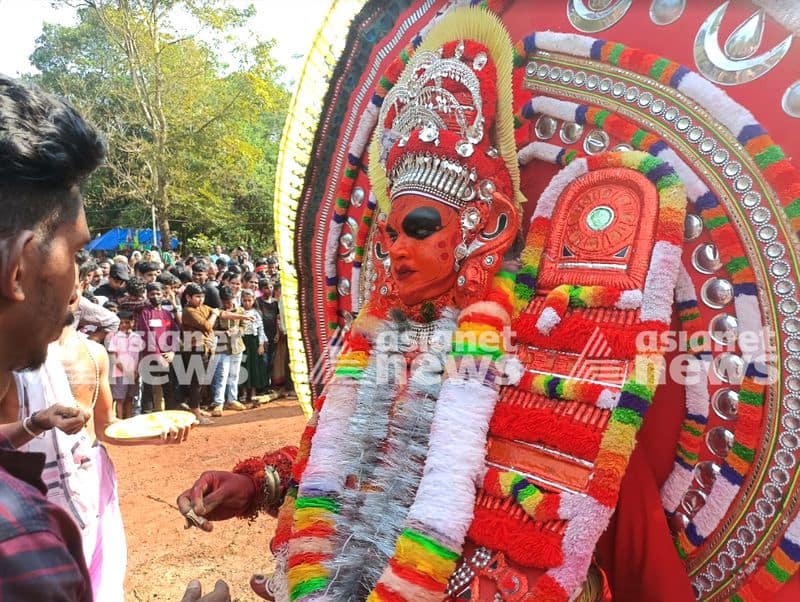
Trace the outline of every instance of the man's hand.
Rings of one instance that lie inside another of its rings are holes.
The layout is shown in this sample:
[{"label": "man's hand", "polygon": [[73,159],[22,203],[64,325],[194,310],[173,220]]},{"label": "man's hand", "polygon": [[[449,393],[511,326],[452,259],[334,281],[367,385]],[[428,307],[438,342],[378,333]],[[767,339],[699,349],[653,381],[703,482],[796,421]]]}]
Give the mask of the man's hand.
[{"label": "man's hand", "polygon": [[214,590],[210,593],[202,597],[202,586],[198,580],[191,580],[187,587],[181,602],[230,602],[231,598],[228,586],[224,581],[220,580],[216,582]]},{"label": "man's hand", "polygon": [[161,443],[171,444],[182,443],[188,439],[189,433],[193,426],[192,424],[191,426],[179,427],[172,426],[160,433],[160,437]]},{"label": "man's hand", "polygon": [[31,421],[31,426],[36,429],[42,431],[50,430],[53,428],[57,428],[70,435],[80,432],[91,417],[89,412],[81,408],[59,404],[55,404],[37,413]]},{"label": "man's hand", "polygon": [[240,515],[250,507],[257,492],[252,479],[247,476],[230,472],[218,471],[207,471],[202,474],[190,489],[183,492],[177,499],[177,504],[180,511],[189,522],[189,527],[193,524],[205,531],[209,532],[213,530],[213,526],[209,521],[225,520]]}]

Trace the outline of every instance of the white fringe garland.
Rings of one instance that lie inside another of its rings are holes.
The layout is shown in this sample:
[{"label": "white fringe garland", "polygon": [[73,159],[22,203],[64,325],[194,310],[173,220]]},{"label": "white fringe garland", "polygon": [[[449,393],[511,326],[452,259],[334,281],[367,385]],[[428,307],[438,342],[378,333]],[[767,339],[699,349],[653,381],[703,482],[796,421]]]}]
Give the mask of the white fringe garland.
[{"label": "white fringe garland", "polygon": [[407,525],[429,535],[455,552],[461,553],[465,537],[473,516],[476,493],[485,458],[485,445],[489,424],[498,396],[494,388],[473,380],[464,380],[454,377],[447,379],[441,389],[431,429],[430,448],[425,464],[424,474],[408,516]]}]

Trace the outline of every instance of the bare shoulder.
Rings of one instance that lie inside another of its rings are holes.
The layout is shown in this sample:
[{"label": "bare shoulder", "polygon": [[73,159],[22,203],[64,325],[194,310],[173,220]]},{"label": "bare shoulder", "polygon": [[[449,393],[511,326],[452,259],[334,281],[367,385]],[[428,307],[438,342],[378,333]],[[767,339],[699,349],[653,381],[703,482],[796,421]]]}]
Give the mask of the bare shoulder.
[{"label": "bare shoulder", "polygon": [[88,349],[97,360],[102,370],[108,365],[108,353],[105,347],[101,344],[90,339],[85,339],[85,343]]}]

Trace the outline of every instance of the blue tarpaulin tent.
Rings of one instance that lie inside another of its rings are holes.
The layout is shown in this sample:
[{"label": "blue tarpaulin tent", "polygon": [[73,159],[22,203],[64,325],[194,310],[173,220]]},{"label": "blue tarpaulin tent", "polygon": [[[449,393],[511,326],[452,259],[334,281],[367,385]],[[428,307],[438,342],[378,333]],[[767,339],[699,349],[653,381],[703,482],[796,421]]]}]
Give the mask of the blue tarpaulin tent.
[{"label": "blue tarpaulin tent", "polygon": [[[90,251],[109,251],[124,250],[129,248],[140,249],[149,249],[153,243],[153,236],[152,229],[130,228],[115,227],[107,232],[94,238],[85,248]],[[178,246],[178,240],[172,237],[171,244],[171,248],[174,249]],[[161,238],[160,231],[157,235],[157,243],[160,249]]]}]

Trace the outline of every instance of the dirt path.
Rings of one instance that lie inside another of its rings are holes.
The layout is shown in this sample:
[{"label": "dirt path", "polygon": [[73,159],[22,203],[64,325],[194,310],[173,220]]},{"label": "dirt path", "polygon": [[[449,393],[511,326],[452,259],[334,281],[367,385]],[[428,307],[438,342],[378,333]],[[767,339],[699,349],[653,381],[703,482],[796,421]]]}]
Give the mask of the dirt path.
[{"label": "dirt path", "polygon": [[117,471],[128,549],[128,566],[126,584],[126,601],[180,601],[188,581],[195,577],[201,581],[205,591],[211,589],[217,577],[225,579],[231,587],[232,599],[239,602],[260,600],[250,589],[248,582],[251,574],[272,572],[272,559],[267,546],[275,526],[275,520],[265,515],[252,524],[238,519],[217,523],[211,534],[194,529],[184,530],[180,514],[163,502],[174,504],[177,495],[190,486],[201,471],[213,469],[229,469],[239,460],[289,444],[296,445],[306,421],[295,399],[274,401],[263,408],[241,412],[228,412],[213,425],[194,429],[187,443],[175,446],[108,447]]}]

